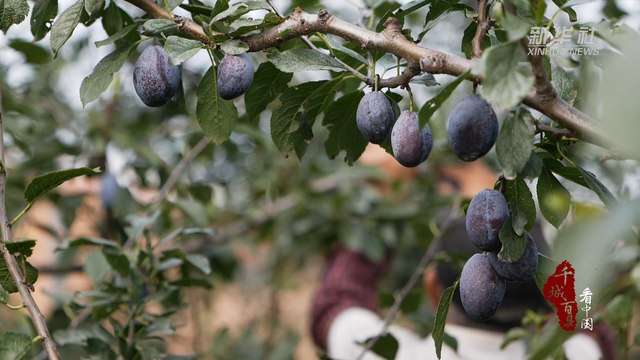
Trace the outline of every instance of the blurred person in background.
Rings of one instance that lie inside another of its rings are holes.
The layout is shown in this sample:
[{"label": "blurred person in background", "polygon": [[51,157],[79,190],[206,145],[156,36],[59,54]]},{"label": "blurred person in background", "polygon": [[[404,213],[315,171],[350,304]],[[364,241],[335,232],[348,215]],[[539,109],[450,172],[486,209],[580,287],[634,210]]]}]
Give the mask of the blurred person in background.
[{"label": "blurred person in background", "polygon": [[[311,330],[314,342],[334,360],[354,360],[361,354],[363,347],[357,344],[379,334],[385,322],[377,313],[378,282],[387,271],[392,260],[392,252],[381,262],[372,262],[361,254],[339,246],[332,251],[326,262],[320,285],[313,302]],[[523,283],[508,282],[504,300],[497,313],[488,321],[478,322],[469,317],[463,310],[458,289],[450,306],[445,332],[457,340],[457,352],[445,344],[442,350],[442,359],[525,359],[527,350],[524,340],[514,341],[501,350],[507,330],[520,326],[527,309],[542,314],[551,313],[552,309],[537,287],[534,280]],[[483,189],[492,188],[497,177],[482,161],[455,165],[449,165],[439,169],[438,192],[445,194],[456,193],[463,198],[471,198]],[[615,359],[613,339],[604,326],[596,326],[592,332],[578,332],[562,345],[568,360]],[[390,326],[389,331],[398,341],[399,345],[396,360],[422,359],[436,359],[435,346],[431,337],[421,338],[410,330],[399,326]],[[417,169],[403,167],[379,147],[370,145],[361,158],[360,163],[381,168],[390,180],[410,181],[417,176]],[[423,283],[434,312],[444,289],[452,285],[460,274],[459,270],[446,263],[429,269],[424,276]],[[464,216],[454,221],[435,251],[453,251],[469,256],[480,251],[469,240],[466,233],[465,221]],[[550,253],[539,223],[530,231],[541,253]],[[382,359],[369,350],[362,360]],[[388,192],[389,184],[380,184],[380,190]],[[555,321],[554,313],[549,321]]]}]

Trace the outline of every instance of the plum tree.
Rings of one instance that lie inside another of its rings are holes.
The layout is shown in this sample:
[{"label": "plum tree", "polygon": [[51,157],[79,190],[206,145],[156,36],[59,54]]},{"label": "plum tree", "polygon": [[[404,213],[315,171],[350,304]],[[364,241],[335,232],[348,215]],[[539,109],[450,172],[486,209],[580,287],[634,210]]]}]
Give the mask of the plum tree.
[{"label": "plum tree", "polygon": [[451,148],[454,154],[463,161],[469,162],[474,161],[488,153],[495,143],[498,135],[499,125],[496,115],[491,106],[478,95],[469,95],[462,99],[460,103],[454,108],[450,115],[448,125],[448,134]]},{"label": "plum tree", "polygon": [[428,124],[425,125],[423,129],[419,131],[418,113],[410,111],[403,111],[393,127],[391,138],[393,153],[397,161],[405,167],[414,167],[425,161],[428,157],[431,151],[433,144],[432,133]]},{"label": "plum tree", "polygon": [[162,106],[168,102],[177,92],[180,84],[180,71],[178,66],[173,66],[169,64],[167,55],[162,47],[154,45],[146,48],[141,54],[136,61],[133,73],[133,81],[136,92],[144,104],[150,107],[157,107]]},{"label": "plum tree", "polygon": [[525,231],[526,243],[524,252],[518,260],[514,262],[505,261],[500,258],[497,252],[489,254],[490,261],[497,273],[503,278],[509,281],[523,282],[532,279],[535,275],[538,269],[538,250],[535,241],[529,233]]},{"label": "plum tree", "polygon": [[380,144],[387,140],[390,134],[393,125],[394,115],[390,102],[382,92],[375,91],[366,94],[359,103],[356,115],[356,120],[358,128],[362,135],[370,142],[376,144]]},{"label": "plum tree", "polygon": [[466,220],[466,228],[469,239],[475,246],[484,251],[495,251],[500,249],[501,245],[499,237],[499,233],[504,223],[509,216],[509,209],[506,201],[503,195],[497,190],[493,190],[485,189],[476,195],[472,200],[467,211]]},{"label": "plum tree", "polygon": [[478,321],[485,321],[491,318],[496,312],[502,303],[506,288],[506,281],[500,277],[493,267],[488,254],[474,254],[467,262],[462,271],[460,281],[460,294],[463,307],[469,316]]},{"label": "plum tree", "polygon": [[220,97],[225,100],[232,100],[242,95],[250,88],[254,78],[254,68],[251,59],[247,53],[243,53],[239,55],[228,55],[223,58],[218,67],[218,75],[217,90]]}]

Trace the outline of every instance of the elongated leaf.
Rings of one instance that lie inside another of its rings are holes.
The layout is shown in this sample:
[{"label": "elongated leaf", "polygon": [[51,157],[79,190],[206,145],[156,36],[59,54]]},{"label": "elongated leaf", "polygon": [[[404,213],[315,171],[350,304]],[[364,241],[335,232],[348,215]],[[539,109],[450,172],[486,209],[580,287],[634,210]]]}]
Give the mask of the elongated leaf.
[{"label": "elongated leaf", "polygon": [[441,356],[442,344],[444,339],[445,333],[444,331],[447,317],[451,302],[456,289],[459,284],[460,279],[458,278],[454,284],[443,291],[437,307],[436,316],[432,333],[432,337],[434,341],[436,350],[436,355],[440,360]]},{"label": "elongated leaf", "polygon": [[282,103],[279,107],[274,110],[271,120],[271,133],[273,141],[279,150],[287,152],[295,149],[298,158],[302,158],[306,150],[308,143],[313,137],[312,127],[317,117],[334,98],[337,86],[340,80],[337,78],[330,81],[309,82],[289,88],[283,93],[280,99]]},{"label": "elongated leaf", "polygon": [[96,337],[91,331],[83,329],[72,329],[68,330],[58,329],[51,334],[58,345],[62,346],[72,344],[70,345],[87,346],[87,339]]},{"label": "elongated leaf", "polygon": [[230,24],[230,29],[231,33],[229,35],[230,37],[235,38],[245,34],[252,31],[265,29],[270,28],[282,23],[285,20],[272,13],[267,13],[263,19],[247,19],[241,18],[236,20]]},{"label": "elongated leaf", "polygon": [[535,222],[536,216],[536,208],[534,199],[524,179],[518,177],[514,180],[508,180],[505,189],[505,193],[504,193],[507,203],[515,203],[526,216],[528,221],[525,230],[530,231]]},{"label": "elongated leaf", "polygon": [[63,183],[74,178],[85,175],[90,176],[101,173],[99,169],[81,168],[71,169],[51,172],[35,177],[27,186],[24,193],[24,196],[28,203],[33,203],[38,198]]},{"label": "elongated leaf", "polygon": [[228,40],[224,42],[220,45],[220,49],[227,55],[238,55],[246,52],[249,50],[249,46],[244,42],[240,40],[236,39],[231,39],[233,40]]},{"label": "elongated leaf", "polygon": [[134,23],[127,26],[123,28],[119,31],[115,33],[108,38],[107,39],[95,42],[96,47],[100,47],[114,43],[119,40],[127,36],[130,32],[135,30],[137,28],[138,24]]},{"label": "elongated leaf", "polygon": [[166,19],[150,19],[145,22],[143,26],[144,33],[149,36],[153,36],[158,35],[162,33],[165,35],[169,35],[176,32],[178,28],[178,24],[173,21]]},{"label": "elongated leaf", "polygon": [[570,3],[569,5],[567,0],[553,0],[554,4],[555,4],[565,12],[569,15],[570,21],[573,22],[577,21],[577,15],[575,11],[571,8],[571,4]]},{"label": "elongated leaf", "polygon": [[522,171],[530,157],[533,150],[533,138],[535,134],[535,130],[530,113],[523,109],[518,109],[517,111],[511,112],[502,125],[496,144],[496,153],[504,175],[508,180],[513,180],[520,171]]},{"label": "elongated leaf", "polygon": [[128,46],[118,48],[113,52],[103,58],[95,67],[90,75],[83,80],[80,87],[80,98],[83,106],[97,99],[103,92],[107,90],[113,79],[113,75],[121,69],[125,62],[130,52],[136,45],[133,44]]},{"label": "elongated leaf", "polygon": [[566,217],[570,208],[571,198],[570,194],[547,168],[543,168],[543,169],[537,184],[537,191],[540,210],[545,219],[555,227],[558,228],[562,223]]},{"label": "elongated leaf", "polygon": [[28,14],[29,10],[29,6],[26,0],[0,0],[0,28],[6,35],[6,33],[11,25],[21,23],[25,19]]},{"label": "elongated leaf", "polygon": [[435,0],[431,5],[427,14],[422,31],[418,36],[418,40],[422,39],[426,33],[447,17],[451,13],[457,11],[463,12],[464,16],[469,18],[476,14],[476,10],[467,5],[452,3],[446,0]]},{"label": "elongated leaf", "polygon": [[458,77],[454,80],[443,87],[438,94],[425,103],[420,110],[419,115],[420,130],[427,124],[433,115],[442,105],[450,96],[460,83],[471,76],[470,72],[466,72]]},{"label": "elongated leaf", "polygon": [[483,86],[483,96],[492,103],[495,103],[504,108],[510,108],[518,104],[526,95],[534,84],[534,78],[531,71],[531,67],[527,60],[526,55],[520,43],[514,42],[490,47],[484,54],[472,71],[473,74],[482,74],[486,77]]},{"label": "elongated leaf", "polygon": [[24,54],[27,62],[39,65],[43,65],[51,60],[50,52],[42,47],[31,42],[16,39],[11,41],[10,46],[11,48]]},{"label": "elongated leaf", "polygon": [[81,238],[73,240],[66,240],[61,243],[56,249],[56,251],[62,251],[81,246],[100,246],[116,248],[120,247],[115,241],[107,239],[97,238],[83,237],[85,238]]},{"label": "elongated leaf", "polygon": [[44,38],[47,33],[49,32],[50,28],[51,19],[55,17],[58,11],[58,4],[57,0],[37,0],[34,4],[31,17],[31,32],[34,37],[34,41],[38,41]]},{"label": "elongated leaf", "polygon": [[333,37],[329,35],[325,35],[326,38],[333,50],[340,52],[362,63],[363,64],[368,65],[368,61],[361,55],[355,51],[344,46],[336,41]]},{"label": "elongated leaf", "polygon": [[213,142],[217,144],[221,143],[227,140],[232,132],[238,119],[238,113],[233,101],[221,99],[218,95],[217,90],[217,78],[216,69],[211,67],[204,76],[197,90],[197,98],[196,115],[199,123],[205,135]]},{"label": "elongated leaf", "polygon": [[551,76],[553,85],[559,97],[571,105],[573,105],[577,97],[577,92],[574,88],[573,84],[573,80],[566,72],[562,67],[558,66],[552,70]]},{"label": "elongated leaf", "polygon": [[66,42],[72,34],[79,22],[84,6],[84,0],[79,0],[67,9],[61,14],[53,25],[51,31],[51,47],[55,57],[60,49]]},{"label": "elongated leaf", "polygon": [[252,0],[234,4],[229,7],[225,10],[215,15],[211,21],[211,23],[223,20],[228,23],[251,11],[258,10],[267,10],[271,12],[272,8],[266,1]]},{"label": "elongated leaf", "polygon": [[[399,343],[392,334],[388,333],[379,338],[377,342],[372,346],[371,351],[384,359],[390,360],[394,360],[396,356],[399,347]],[[363,346],[372,339],[371,338],[359,344]]]},{"label": "elongated leaf", "polygon": [[499,233],[500,240],[502,244],[502,247],[499,253],[500,258],[506,261],[517,261],[521,257],[525,250],[526,240],[524,233],[519,235],[515,232],[512,220],[512,215],[505,222]]},{"label": "elongated leaf", "polygon": [[346,154],[344,159],[350,167],[363,153],[368,143],[358,129],[356,121],[356,114],[359,103],[364,95],[362,91],[347,94],[343,96],[331,105],[324,116],[323,123],[329,130],[329,136],[325,143],[325,148],[327,155],[331,158],[335,158],[341,150],[345,150]]},{"label": "elongated leaf", "polygon": [[318,71],[323,70],[338,71],[345,71],[345,68],[337,61],[329,56],[310,49],[293,49],[282,52],[275,50],[268,55],[268,59],[281,71],[290,73],[302,71]]},{"label": "elongated leaf", "polygon": [[580,170],[574,167],[570,166],[564,166],[560,161],[553,159],[543,159],[543,163],[544,167],[556,174],[564,178],[582,186],[588,188],[590,188],[583,176]]},{"label": "elongated leaf", "polygon": [[[14,293],[18,292],[18,288],[13,280],[9,271],[3,258],[0,258],[0,286],[6,291],[10,293]],[[30,262],[25,261],[26,273],[27,271],[26,277],[28,284],[35,284],[38,278],[38,270],[29,263]],[[22,273],[24,270],[20,261],[19,260],[18,264]]]},{"label": "elongated leaf", "polygon": [[18,333],[6,332],[2,332],[0,335],[0,358],[8,360],[17,360],[21,359],[26,355],[30,348],[32,343],[31,338],[27,335]]},{"label": "elongated leaf", "polygon": [[212,274],[211,273],[211,269],[209,261],[205,256],[198,254],[191,254],[187,255],[185,260],[197,268],[201,271],[206,275]]},{"label": "elongated leaf", "polygon": [[178,65],[192,57],[197,54],[202,47],[202,43],[196,40],[188,39],[176,36],[169,36],[165,43],[164,49],[168,56],[169,62],[173,65]]},{"label": "elongated leaf", "polygon": [[85,0],[85,9],[89,16],[90,16],[100,11],[104,8],[105,1],[103,0]]},{"label": "elongated leaf", "polygon": [[617,198],[591,173],[580,167],[578,169],[582,175],[589,188],[594,191],[607,208],[610,210],[619,206],[620,204]]},{"label": "elongated leaf", "polygon": [[263,62],[256,71],[252,85],[244,95],[247,113],[250,119],[253,119],[264,111],[270,103],[288,88],[288,83],[294,75],[291,73],[285,73],[280,71],[270,62]]}]

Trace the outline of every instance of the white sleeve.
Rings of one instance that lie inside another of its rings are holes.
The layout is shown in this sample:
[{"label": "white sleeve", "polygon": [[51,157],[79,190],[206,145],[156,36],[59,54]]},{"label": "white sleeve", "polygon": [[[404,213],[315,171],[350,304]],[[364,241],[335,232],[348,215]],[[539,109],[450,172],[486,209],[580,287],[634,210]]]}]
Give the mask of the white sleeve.
[{"label": "white sleeve", "polygon": [[[339,360],[355,360],[362,351],[363,347],[358,345],[357,342],[362,342],[371,337],[378,335],[383,327],[384,321],[375,313],[367,309],[354,307],[343,311],[332,321],[327,338],[327,353],[331,358]],[[430,359],[428,354],[432,353],[435,360],[435,351],[428,352],[429,344],[407,329],[395,326],[391,326],[388,331],[398,340],[399,346],[396,360],[420,358],[426,360]],[[369,351],[363,358],[363,360],[383,360],[382,358]]]},{"label": "white sleeve", "polygon": [[563,345],[566,356],[568,360],[598,360],[604,357],[597,342],[586,334],[579,333],[570,337]]}]

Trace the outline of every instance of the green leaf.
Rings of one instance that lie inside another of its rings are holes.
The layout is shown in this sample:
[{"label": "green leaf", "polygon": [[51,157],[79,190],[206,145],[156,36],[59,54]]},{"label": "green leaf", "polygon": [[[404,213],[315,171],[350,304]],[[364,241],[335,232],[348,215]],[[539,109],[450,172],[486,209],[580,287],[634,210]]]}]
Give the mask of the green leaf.
[{"label": "green leaf", "polygon": [[[266,10],[271,11],[272,9],[270,5],[265,1],[260,1],[252,0],[234,4],[229,7],[225,10],[215,15],[211,21],[211,23],[223,20],[228,23],[229,23],[247,13],[251,11],[258,10]],[[215,13],[216,8],[214,8]]]},{"label": "green leaf", "polygon": [[174,65],[178,65],[196,55],[203,45],[199,41],[180,37],[176,36],[169,36],[166,41],[164,47],[165,52],[167,53],[170,64]]},{"label": "green leaf", "polygon": [[122,28],[122,29],[112,35],[108,38],[107,39],[95,42],[96,47],[100,47],[114,43],[119,40],[127,36],[128,34],[137,29],[138,24],[134,23]]},{"label": "green leaf", "polygon": [[336,60],[329,56],[310,49],[293,49],[282,52],[275,50],[267,55],[268,60],[274,64],[278,69],[284,72],[291,73],[303,71],[314,71],[327,70],[340,72],[346,69]]},{"label": "green leaf", "polygon": [[533,344],[527,359],[530,360],[540,360],[547,359],[550,354],[560,348],[562,348],[562,345],[574,332],[564,330],[560,326],[558,321],[552,321],[550,324],[544,327],[541,334]]},{"label": "green leaf", "polygon": [[338,51],[362,63],[363,64],[368,65],[368,61],[361,55],[357,52],[344,46],[336,41],[333,37],[329,35],[325,35],[326,40],[327,40],[334,51]]},{"label": "green leaf", "polygon": [[38,41],[43,39],[50,29],[51,19],[56,17],[58,10],[58,4],[57,0],[37,0],[34,4],[31,17],[31,32],[34,37],[34,41]]},{"label": "green leaf", "polygon": [[559,97],[571,105],[573,105],[577,97],[577,90],[575,90],[573,84],[573,80],[566,72],[562,67],[556,66],[551,73],[551,81],[553,86],[558,94]]},{"label": "green leaf", "polygon": [[[473,48],[472,41],[475,36],[477,29],[477,22],[472,20],[469,26],[464,30],[463,37],[461,45],[461,50],[465,55],[467,59],[471,59]],[[482,47],[483,51],[491,46],[491,39],[488,34],[483,37],[482,42]]]},{"label": "green leaf", "polygon": [[66,330],[62,329],[58,329],[51,333],[56,343],[60,346],[70,345],[87,346],[87,339],[96,337],[91,331],[83,329],[74,329]]},{"label": "green leaf", "polygon": [[27,335],[18,333],[6,332],[2,332],[0,335],[0,357],[4,360],[18,360],[22,359],[26,355],[30,348],[32,344],[31,338]]},{"label": "green leaf", "polygon": [[525,339],[531,336],[528,331],[524,328],[520,327],[516,327],[509,330],[505,335],[504,340],[499,348],[504,349],[511,343],[520,340]]},{"label": "green leaf", "polygon": [[87,256],[83,264],[83,271],[92,281],[96,285],[100,285],[108,274],[110,268],[108,263],[105,257],[101,251],[94,251]]},{"label": "green leaf", "polygon": [[50,172],[36,177],[28,184],[24,192],[24,196],[28,203],[34,203],[39,197],[52,190],[63,183],[74,178],[85,175],[90,176],[101,173],[99,169],[92,169],[84,167],[84,168],[70,169]]},{"label": "green leaf", "polygon": [[175,281],[168,283],[173,286],[184,287],[201,287],[207,289],[212,289],[213,285],[206,279],[205,279],[186,278]]},{"label": "green leaf", "polygon": [[260,115],[267,107],[274,100],[289,87],[287,85],[293,76],[293,73],[285,73],[280,71],[270,62],[263,62],[259,67],[255,74],[253,83],[244,96],[247,114],[251,120]]},{"label": "green leaf", "polygon": [[224,100],[219,97],[217,91],[217,78],[216,69],[211,67],[204,76],[197,90],[197,96],[196,115],[199,123],[205,135],[214,143],[219,144],[227,140],[232,132],[238,119],[238,113],[233,101]]},{"label": "green leaf", "polygon": [[230,29],[229,37],[235,38],[245,34],[252,31],[261,30],[273,27],[285,21],[283,19],[272,13],[267,13],[263,19],[253,19],[249,18],[247,19],[241,18],[236,20],[229,25]]},{"label": "green leaf", "polygon": [[543,292],[544,285],[545,285],[549,277],[554,274],[556,268],[558,264],[554,261],[548,257],[544,255],[539,253],[538,256],[538,271],[536,272],[535,279],[536,284],[541,292]]},{"label": "green leaf", "polygon": [[569,6],[567,6],[568,1],[566,0],[553,0],[554,4],[556,5],[565,12],[569,15],[570,22],[574,22],[577,21],[577,15],[575,11]]},{"label": "green leaf", "polygon": [[525,213],[517,206],[515,202],[509,204],[512,222],[512,228],[515,233],[519,236],[523,234],[525,226],[527,225],[528,221]]},{"label": "green leaf", "polygon": [[363,153],[368,143],[358,129],[356,121],[356,114],[358,106],[364,94],[362,91],[350,93],[341,97],[328,108],[323,120],[323,125],[327,127],[329,131],[329,135],[325,143],[325,149],[328,157],[332,159],[339,154],[341,150],[345,150],[346,154],[344,159],[350,167]]},{"label": "green leaf", "polygon": [[33,248],[36,244],[36,240],[32,239],[24,238],[17,238],[9,242],[5,242],[6,247],[13,256],[19,254],[25,257],[31,256],[33,252]]},{"label": "green leaf", "polygon": [[24,54],[27,62],[33,64],[42,65],[50,61],[51,59],[50,53],[42,47],[26,41],[17,39],[11,41],[10,46],[11,48]]},{"label": "green leaf", "polygon": [[131,266],[128,258],[120,249],[112,247],[102,247],[102,253],[107,261],[111,268],[116,271],[124,277],[128,276],[131,272]]},{"label": "green leaf", "polygon": [[508,116],[503,123],[498,136],[496,144],[496,152],[498,160],[502,168],[505,178],[511,180],[515,179],[518,173],[523,170],[529,159],[533,150],[533,138],[535,134],[535,130],[530,113],[526,110],[521,108],[514,112],[510,112]]},{"label": "green leaf", "polygon": [[544,158],[543,163],[544,167],[556,174],[564,178],[582,186],[588,188],[590,188],[585,179],[581,171],[575,167],[569,166],[564,166],[559,160]]},{"label": "green leaf", "polygon": [[201,271],[206,275],[212,274],[211,273],[211,269],[209,261],[205,256],[198,254],[190,254],[186,256],[185,260],[189,263],[197,268]]},{"label": "green leaf", "polygon": [[170,11],[172,11],[177,7],[184,1],[182,0],[157,0],[157,4],[166,9]]},{"label": "green leaf", "polygon": [[209,15],[213,17],[228,9],[229,9],[229,4],[228,0],[216,0],[213,10],[209,10],[209,14],[205,14],[205,15]]},{"label": "green leaf", "polygon": [[442,345],[445,334],[444,330],[448,313],[452,299],[456,289],[460,281],[459,277],[454,284],[443,291],[439,302],[437,308],[432,335],[435,345],[437,358],[440,359],[441,355]]},{"label": "green leaf", "polygon": [[[0,286],[6,291],[10,293],[14,293],[18,292],[18,288],[13,280],[9,271],[3,258],[0,258]],[[26,281],[30,284],[35,284],[38,278],[39,273],[37,269],[30,264],[30,263],[26,261],[24,262],[26,269]],[[25,272],[22,266],[22,261],[18,261],[18,265],[20,268],[21,272]]]},{"label": "green leaf", "polygon": [[456,338],[453,337],[445,332],[444,335],[444,343],[450,347],[455,351],[453,352],[457,352],[458,347],[458,343],[456,339]]},{"label": "green leaf", "polygon": [[280,98],[281,105],[273,111],[271,122],[271,133],[274,143],[279,150],[286,152],[295,149],[298,158],[302,158],[310,140],[313,138],[312,128],[316,118],[334,98],[337,86],[340,82],[340,77],[329,81],[310,82],[291,87],[284,92]]},{"label": "green leaf", "polygon": [[223,42],[220,46],[220,48],[225,54],[230,55],[238,55],[246,52],[249,50],[249,46],[244,42],[240,40],[236,39],[232,39]]},{"label": "green leaf", "polygon": [[[113,36],[128,26],[138,23],[144,23],[145,19],[136,19],[136,21],[132,20],[130,16],[123,10],[116,5],[114,1],[110,1],[109,4],[102,15],[102,24],[108,36]],[[121,41],[114,41],[117,47],[123,46],[128,44],[132,44],[140,40],[140,34],[136,31],[130,31],[125,34],[123,38],[127,42]]]},{"label": "green leaf", "polygon": [[421,40],[424,36],[430,30],[443,20],[451,13],[457,11],[463,12],[465,17],[469,18],[476,14],[476,10],[466,4],[458,4],[445,0],[435,0],[430,7],[425,20],[422,32],[418,35],[418,40]]},{"label": "green leaf", "polygon": [[144,34],[148,36],[153,36],[158,35],[162,33],[165,35],[169,35],[175,32],[178,28],[178,24],[173,21],[166,19],[150,19],[145,22],[143,26]]},{"label": "green leaf", "polygon": [[442,105],[450,96],[460,83],[471,76],[471,72],[466,72],[455,79],[443,87],[438,94],[425,103],[422,107],[419,112],[419,118],[420,130],[428,123],[433,115]]},{"label": "green leaf", "polygon": [[102,59],[94,68],[91,74],[82,81],[80,88],[80,98],[84,108],[87,104],[97,99],[102,93],[108,89],[113,79],[113,75],[121,69],[125,62],[130,52],[136,45],[136,44],[118,48],[117,49]]},{"label": "green leaf", "polygon": [[532,76],[531,67],[527,60],[525,52],[519,42],[514,42],[490,47],[483,55],[474,68],[472,72],[475,75],[481,74],[485,77],[482,94],[490,103],[495,103],[504,108],[510,108],[520,103],[530,90],[534,83],[534,77]]},{"label": "green leaf", "polygon": [[533,151],[532,151],[530,156],[525,165],[518,175],[520,177],[532,179],[538,178],[542,170],[543,162],[542,158]]},{"label": "green leaf", "polygon": [[438,83],[433,75],[428,73],[423,73],[422,75],[416,76],[412,78],[411,77],[410,83],[413,83],[427,86],[430,87],[437,86],[441,85]]},{"label": "green leaf", "polygon": [[516,15],[512,14],[508,12],[504,12],[502,16],[496,16],[503,30],[505,30],[510,40],[513,41],[519,40],[528,35],[529,35],[531,28],[531,24],[528,23],[521,19]]},{"label": "green leaf", "polygon": [[507,203],[514,203],[523,211],[527,218],[527,225],[525,226],[525,230],[530,231],[535,222],[536,216],[536,206],[532,195],[524,179],[519,177],[514,180],[508,180],[505,189],[505,193],[504,193]]},{"label": "green leaf", "polygon": [[512,215],[505,222],[499,233],[500,240],[502,244],[502,247],[498,255],[499,258],[505,261],[514,262],[520,258],[524,252],[526,243],[526,238],[523,232],[519,236],[514,230],[514,226],[512,222]]},{"label": "green leaf", "polygon": [[607,208],[610,210],[620,205],[620,203],[616,197],[591,173],[580,167],[577,168],[590,189],[594,191]]},{"label": "green leaf", "polygon": [[55,58],[60,49],[66,42],[72,34],[79,22],[84,6],[84,0],[79,0],[63,12],[54,23],[51,30],[51,47]]},{"label": "green leaf", "polygon": [[85,0],[85,4],[84,4],[86,12],[91,16],[92,15],[100,11],[104,8],[105,1],[103,0]]},{"label": "green leaf", "polygon": [[8,302],[10,295],[1,285],[0,287],[0,303],[5,304]]},{"label": "green leaf", "polygon": [[80,238],[73,240],[66,240],[61,243],[56,249],[56,251],[62,251],[66,250],[80,246],[103,246],[117,248],[120,246],[114,241],[106,239],[98,238],[82,237],[84,238]]},{"label": "green leaf", "polygon": [[538,204],[539,202],[540,211],[547,221],[557,228],[560,226],[566,217],[569,211],[571,200],[571,195],[549,170],[545,166],[540,176],[537,184]]},{"label": "green leaf", "polygon": [[372,352],[387,360],[394,360],[396,356],[399,347],[399,343],[392,334],[388,333],[378,339],[371,349]]},{"label": "green leaf", "polygon": [[26,0],[0,0],[0,28],[6,35],[6,33],[11,25],[21,23],[25,19],[28,14],[29,10],[29,6]]}]

